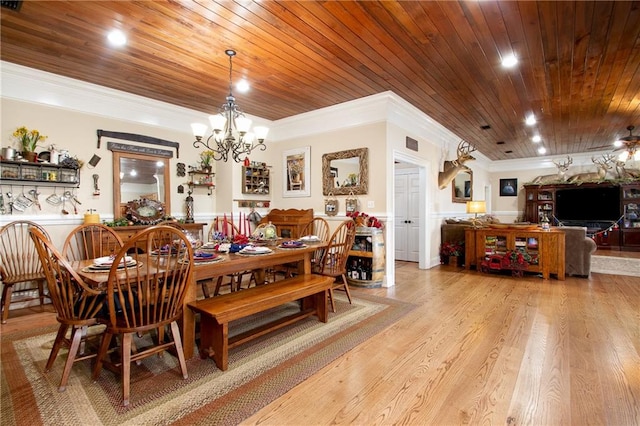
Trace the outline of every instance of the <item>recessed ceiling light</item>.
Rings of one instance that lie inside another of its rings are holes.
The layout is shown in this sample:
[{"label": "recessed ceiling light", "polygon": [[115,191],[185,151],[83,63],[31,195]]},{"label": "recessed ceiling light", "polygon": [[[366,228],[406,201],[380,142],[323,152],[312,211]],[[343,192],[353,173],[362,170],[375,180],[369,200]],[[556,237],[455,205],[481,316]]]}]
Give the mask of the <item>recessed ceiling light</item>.
[{"label": "recessed ceiling light", "polygon": [[115,29],[109,32],[110,33],[106,36],[110,44],[115,47],[120,47],[126,45],[127,41],[126,35],[120,30]]},{"label": "recessed ceiling light", "polygon": [[539,135],[535,135],[532,137],[532,141],[535,143],[537,143],[541,142],[541,136]]},{"label": "recessed ceiling light", "polygon": [[250,87],[249,82],[245,79],[241,79],[241,80],[237,82],[236,87],[237,91],[241,93],[246,93],[249,91]]},{"label": "recessed ceiling light", "polygon": [[514,152],[512,150],[508,150],[504,152],[507,154],[510,154]]},{"label": "recessed ceiling light", "polygon": [[513,54],[509,54],[511,55],[508,55],[503,58],[501,63],[503,67],[507,68],[511,68],[515,66],[518,62],[517,58]]},{"label": "recessed ceiling light", "polygon": [[536,119],[534,115],[532,114],[528,116],[527,116],[525,120],[525,123],[530,126],[535,125],[536,123]]},{"label": "recessed ceiling light", "polygon": [[546,153],[546,149],[545,147],[542,147],[538,148],[538,153],[540,154],[544,154]]},{"label": "recessed ceiling light", "polygon": [[491,126],[489,125],[483,125],[479,127],[483,130],[487,130],[491,129]]},{"label": "recessed ceiling light", "polygon": [[495,143],[498,145],[501,145],[506,143],[503,141],[499,141]]}]

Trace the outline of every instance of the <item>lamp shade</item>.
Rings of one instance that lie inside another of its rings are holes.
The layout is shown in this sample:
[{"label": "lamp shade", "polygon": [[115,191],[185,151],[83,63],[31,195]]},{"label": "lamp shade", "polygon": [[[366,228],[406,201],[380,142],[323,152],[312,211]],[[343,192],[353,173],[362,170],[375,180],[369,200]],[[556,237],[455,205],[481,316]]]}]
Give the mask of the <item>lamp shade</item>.
[{"label": "lamp shade", "polygon": [[486,202],[484,201],[469,201],[467,202],[466,203],[466,212],[469,213],[486,213]]}]

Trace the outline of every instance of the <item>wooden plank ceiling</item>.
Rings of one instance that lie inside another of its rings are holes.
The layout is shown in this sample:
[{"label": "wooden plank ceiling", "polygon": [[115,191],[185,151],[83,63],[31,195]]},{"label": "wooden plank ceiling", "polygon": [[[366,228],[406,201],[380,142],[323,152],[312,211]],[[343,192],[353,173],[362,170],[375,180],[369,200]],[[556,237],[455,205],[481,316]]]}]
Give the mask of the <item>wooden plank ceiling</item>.
[{"label": "wooden plank ceiling", "polygon": [[[215,112],[228,93],[229,76],[226,48],[235,48],[233,82],[245,77],[252,84],[249,94],[234,93],[242,109],[249,114],[275,120],[389,90],[394,92],[476,147],[492,160],[536,157],[538,146],[530,138],[539,133],[549,155],[561,156],[597,149],[607,149],[615,139],[629,134],[625,127],[635,125],[640,133],[640,2],[408,1],[365,1],[361,2],[297,1],[171,1],[25,1],[18,11],[1,9],[1,59],[209,113]],[[105,36],[114,27],[126,32],[129,42],[125,48],[109,48]],[[515,69],[501,68],[501,57],[514,52],[520,61]],[[525,126],[523,119],[532,112],[539,120],[534,127]]]}]

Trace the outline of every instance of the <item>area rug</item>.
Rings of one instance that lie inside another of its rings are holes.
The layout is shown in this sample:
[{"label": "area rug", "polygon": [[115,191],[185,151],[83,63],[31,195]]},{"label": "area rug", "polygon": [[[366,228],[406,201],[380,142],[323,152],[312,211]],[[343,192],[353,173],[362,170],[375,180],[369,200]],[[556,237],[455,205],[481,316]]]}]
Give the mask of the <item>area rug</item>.
[{"label": "area rug", "polygon": [[[50,327],[2,336],[1,391],[0,423],[4,426],[15,425],[110,425],[121,424],[140,425],[185,424],[230,425],[239,423],[331,362],[364,341],[390,326],[413,309],[413,305],[393,300],[358,294],[351,305],[340,295],[336,295],[337,313],[330,313],[329,323],[322,323],[312,317],[231,350],[229,354],[229,369],[221,372],[211,360],[202,360],[197,356],[187,361],[189,379],[182,379],[175,358],[169,354],[144,360],[140,366],[131,365],[131,402],[127,408],[121,406],[121,386],[118,375],[104,369],[96,383],[91,380],[91,360],[74,364],[65,393],[57,391],[66,354],[59,356],[50,372],[43,373],[57,327]],[[285,315],[298,308],[292,303],[273,310],[269,313],[233,323],[230,327],[232,334],[241,332],[277,315]]]},{"label": "area rug", "polygon": [[640,276],[640,259],[626,258],[607,256],[592,255],[591,260],[591,271],[596,273],[617,275]]}]

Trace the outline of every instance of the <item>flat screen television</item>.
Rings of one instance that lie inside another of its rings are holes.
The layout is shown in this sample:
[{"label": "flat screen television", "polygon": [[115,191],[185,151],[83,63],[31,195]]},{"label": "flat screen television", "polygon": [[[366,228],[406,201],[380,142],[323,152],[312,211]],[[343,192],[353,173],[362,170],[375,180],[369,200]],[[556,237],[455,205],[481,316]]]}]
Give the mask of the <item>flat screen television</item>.
[{"label": "flat screen television", "polygon": [[556,211],[555,216],[562,221],[576,220],[583,221],[615,221],[619,219],[621,215],[620,210],[620,187],[604,187],[578,188],[562,189],[556,191]]}]

